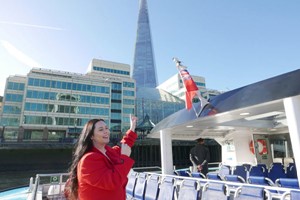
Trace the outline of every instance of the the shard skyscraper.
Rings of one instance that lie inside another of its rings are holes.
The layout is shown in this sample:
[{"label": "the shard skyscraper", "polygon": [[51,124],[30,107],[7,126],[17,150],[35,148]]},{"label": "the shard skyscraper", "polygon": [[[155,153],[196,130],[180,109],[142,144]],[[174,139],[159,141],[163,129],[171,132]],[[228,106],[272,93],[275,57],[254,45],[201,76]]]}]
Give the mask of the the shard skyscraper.
[{"label": "the shard skyscraper", "polygon": [[151,34],[150,27],[148,11],[147,0],[140,0],[137,31],[136,43],[135,44],[134,61],[132,71],[132,78],[136,80],[136,87],[140,87],[155,88],[157,85],[157,76],[155,64],[154,54],[152,44]]}]

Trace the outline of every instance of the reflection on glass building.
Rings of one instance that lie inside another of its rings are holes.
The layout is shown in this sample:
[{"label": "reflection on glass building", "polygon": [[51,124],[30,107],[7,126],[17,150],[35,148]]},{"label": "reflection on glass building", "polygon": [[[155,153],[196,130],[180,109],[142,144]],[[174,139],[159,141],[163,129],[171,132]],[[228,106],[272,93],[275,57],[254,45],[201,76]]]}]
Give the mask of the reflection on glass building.
[{"label": "reflection on glass building", "polygon": [[81,74],[66,72],[37,68],[32,69],[26,76],[11,76],[7,78],[6,86],[3,101],[3,109],[1,115],[1,140],[13,141],[40,140],[46,141],[51,140],[61,140],[78,135],[86,122],[93,118],[103,118],[110,127],[113,134],[118,134],[122,131],[126,130],[130,125],[129,114],[135,113],[135,81],[130,76],[130,66],[126,64],[112,62],[108,61],[93,59],[86,74]]},{"label": "reflection on glass building", "polygon": [[132,78],[136,80],[136,87],[144,87],[155,88],[157,85],[157,79],[155,63],[154,54],[152,43],[149,18],[148,12],[147,1],[145,0],[140,0],[139,15],[138,14],[137,32],[136,41],[135,45],[134,60],[132,72]]},{"label": "reflection on glass building", "polygon": [[140,122],[147,114],[151,120],[154,124],[156,124],[163,119],[168,116],[185,107],[185,105],[184,101],[177,97],[163,90],[152,88],[137,88],[136,95],[137,96],[136,101],[136,112]]}]

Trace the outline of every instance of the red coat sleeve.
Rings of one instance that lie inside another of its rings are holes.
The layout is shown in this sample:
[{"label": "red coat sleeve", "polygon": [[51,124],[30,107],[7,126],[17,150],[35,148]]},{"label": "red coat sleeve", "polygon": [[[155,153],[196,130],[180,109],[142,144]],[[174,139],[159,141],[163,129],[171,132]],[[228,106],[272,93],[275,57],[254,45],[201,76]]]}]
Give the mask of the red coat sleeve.
[{"label": "red coat sleeve", "polygon": [[127,156],[122,155],[119,157],[125,161],[121,164],[117,164],[112,166],[104,155],[99,155],[99,153],[94,152],[90,152],[85,155],[81,160],[78,166],[78,171],[79,182],[82,183],[92,185],[92,186],[106,190],[114,190],[119,187],[123,183],[127,181],[127,175],[134,163],[134,162],[131,158]]},{"label": "red coat sleeve", "polygon": [[136,141],[137,137],[137,134],[134,132],[130,130],[128,130],[125,135],[121,141],[121,143],[124,143],[131,147],[133,146],[135,141]]}]

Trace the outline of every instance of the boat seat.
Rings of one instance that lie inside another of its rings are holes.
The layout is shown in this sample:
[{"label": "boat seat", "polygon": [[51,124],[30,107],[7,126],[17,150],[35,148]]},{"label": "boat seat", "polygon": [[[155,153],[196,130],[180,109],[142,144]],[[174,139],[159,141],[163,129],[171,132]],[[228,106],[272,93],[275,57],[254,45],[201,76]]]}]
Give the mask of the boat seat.
[{"label": "boat seat", "polygon": [[238,165],[234,167],[233,170],[233,175],[237,175],[241,177],[245,180],[247,180],[247,168],[245,166],[241,165]]},{"label": "boat seat", "polygon": [[294,178],[280,178],[275,181],[275,185],[277,185],[279,187],[292,188],[299,189],[299,184],[298,179]]},{"label": "boat seat", "polygon": [[272,199],[271,194],[270,192],[262,187],[248,186],[242,186],[237,188],[234,194],[234,200],[263,200],[267,199],[270,200]]},{"label": "boat seat", "polygon": [[148,176],[148,179],[146,184],[145,197],[144,199],[147,200],[156,200],[158,196],[159,191],[160,177],[159,175],[155,174],[150,174],[152,175]]},{"label": "boat seat", "polygon": [[245,183],[246,182],[244,178],[240,176],[236,175],[225,175],[224,178],[225,181],[237,182],[241,183]]},{"label": "boat seat", "polygon": [[136,182],[138,174],[138,173],[134,171],[130,171],[130,173],[128,175],[128,181],[126,187],[126,198],[129,199],[133,198],[135,186],[136,186]]},{"label": "boat seat", "polygon": [[188,180],[186,179],[181,182],[179,189],[177,200],[198,200],[200,196],[200,183],[198,181],[194,180]]},{"label": "boat seat", "polygon": [[65,185],[56,184],[54,185],[50,185],[48,190],[47,197],[49,200],[60,199],[65,199],[64,191]]},{"label": "boat seat", "polygon": [[137,177],[136,184],[134,190],[134,199],[144,199],[145,190],[147,178],[147,174],[145,173],[139,173]]},{"label": "boat seat", "polygon": [[158,200],[166,200],[166,199],[170,200],[174,200],[175,198],[175,181],[177,180],[171,177],[164,177],[160,185],[159,189]]},{"label": "boat seat", "polygon": [[229,200],[229,190],[227,185],[223,183],[208,182],[210,183],[206,183],[203,187],[201,196],[201,200],[209,200],[213,199],[224,200]]},{"label": "boat seat", "polygon": [[210,172],[208,173],[207,173],[206,177],[208,178],[206,179],[218,180],[222,180],[222,179],[218,173],[214,172]]},{"label": "boat seat", "polygon": [[280,199],[281,200],[299,200],[300,198],[300,191],[292,190],[290,191],[288,191],[284,193],[283,194]]},{"label": "boat seat", "polygon": [[198,172],[192,172],[191,175],[191,177],[204,178],[205,180],[206,176],[202,173]]}]

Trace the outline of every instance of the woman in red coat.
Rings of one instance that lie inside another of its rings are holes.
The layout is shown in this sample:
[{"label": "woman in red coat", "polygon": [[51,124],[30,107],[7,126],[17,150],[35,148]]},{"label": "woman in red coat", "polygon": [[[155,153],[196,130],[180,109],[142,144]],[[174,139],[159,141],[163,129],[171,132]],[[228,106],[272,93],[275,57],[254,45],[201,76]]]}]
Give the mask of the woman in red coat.
[{"label": "woman in red coat", "polygon": [[110,133],[109,129],[103,119],[93,119],[87,122],[80,136],[75,149],[73,157],[73,161],[70,170],[69,187],[68,194],[68,199],[91,200],[126,200],[126,193],[125,189],[128,180],[127,176],[135,161],[129,157],[131,153],[131,149],[138,135],[134,131],[136,126],[137,118],[134,116],[130,116],[131,127],[121,141],[121,148],[117,146],[112,147],[108,146]]}]

